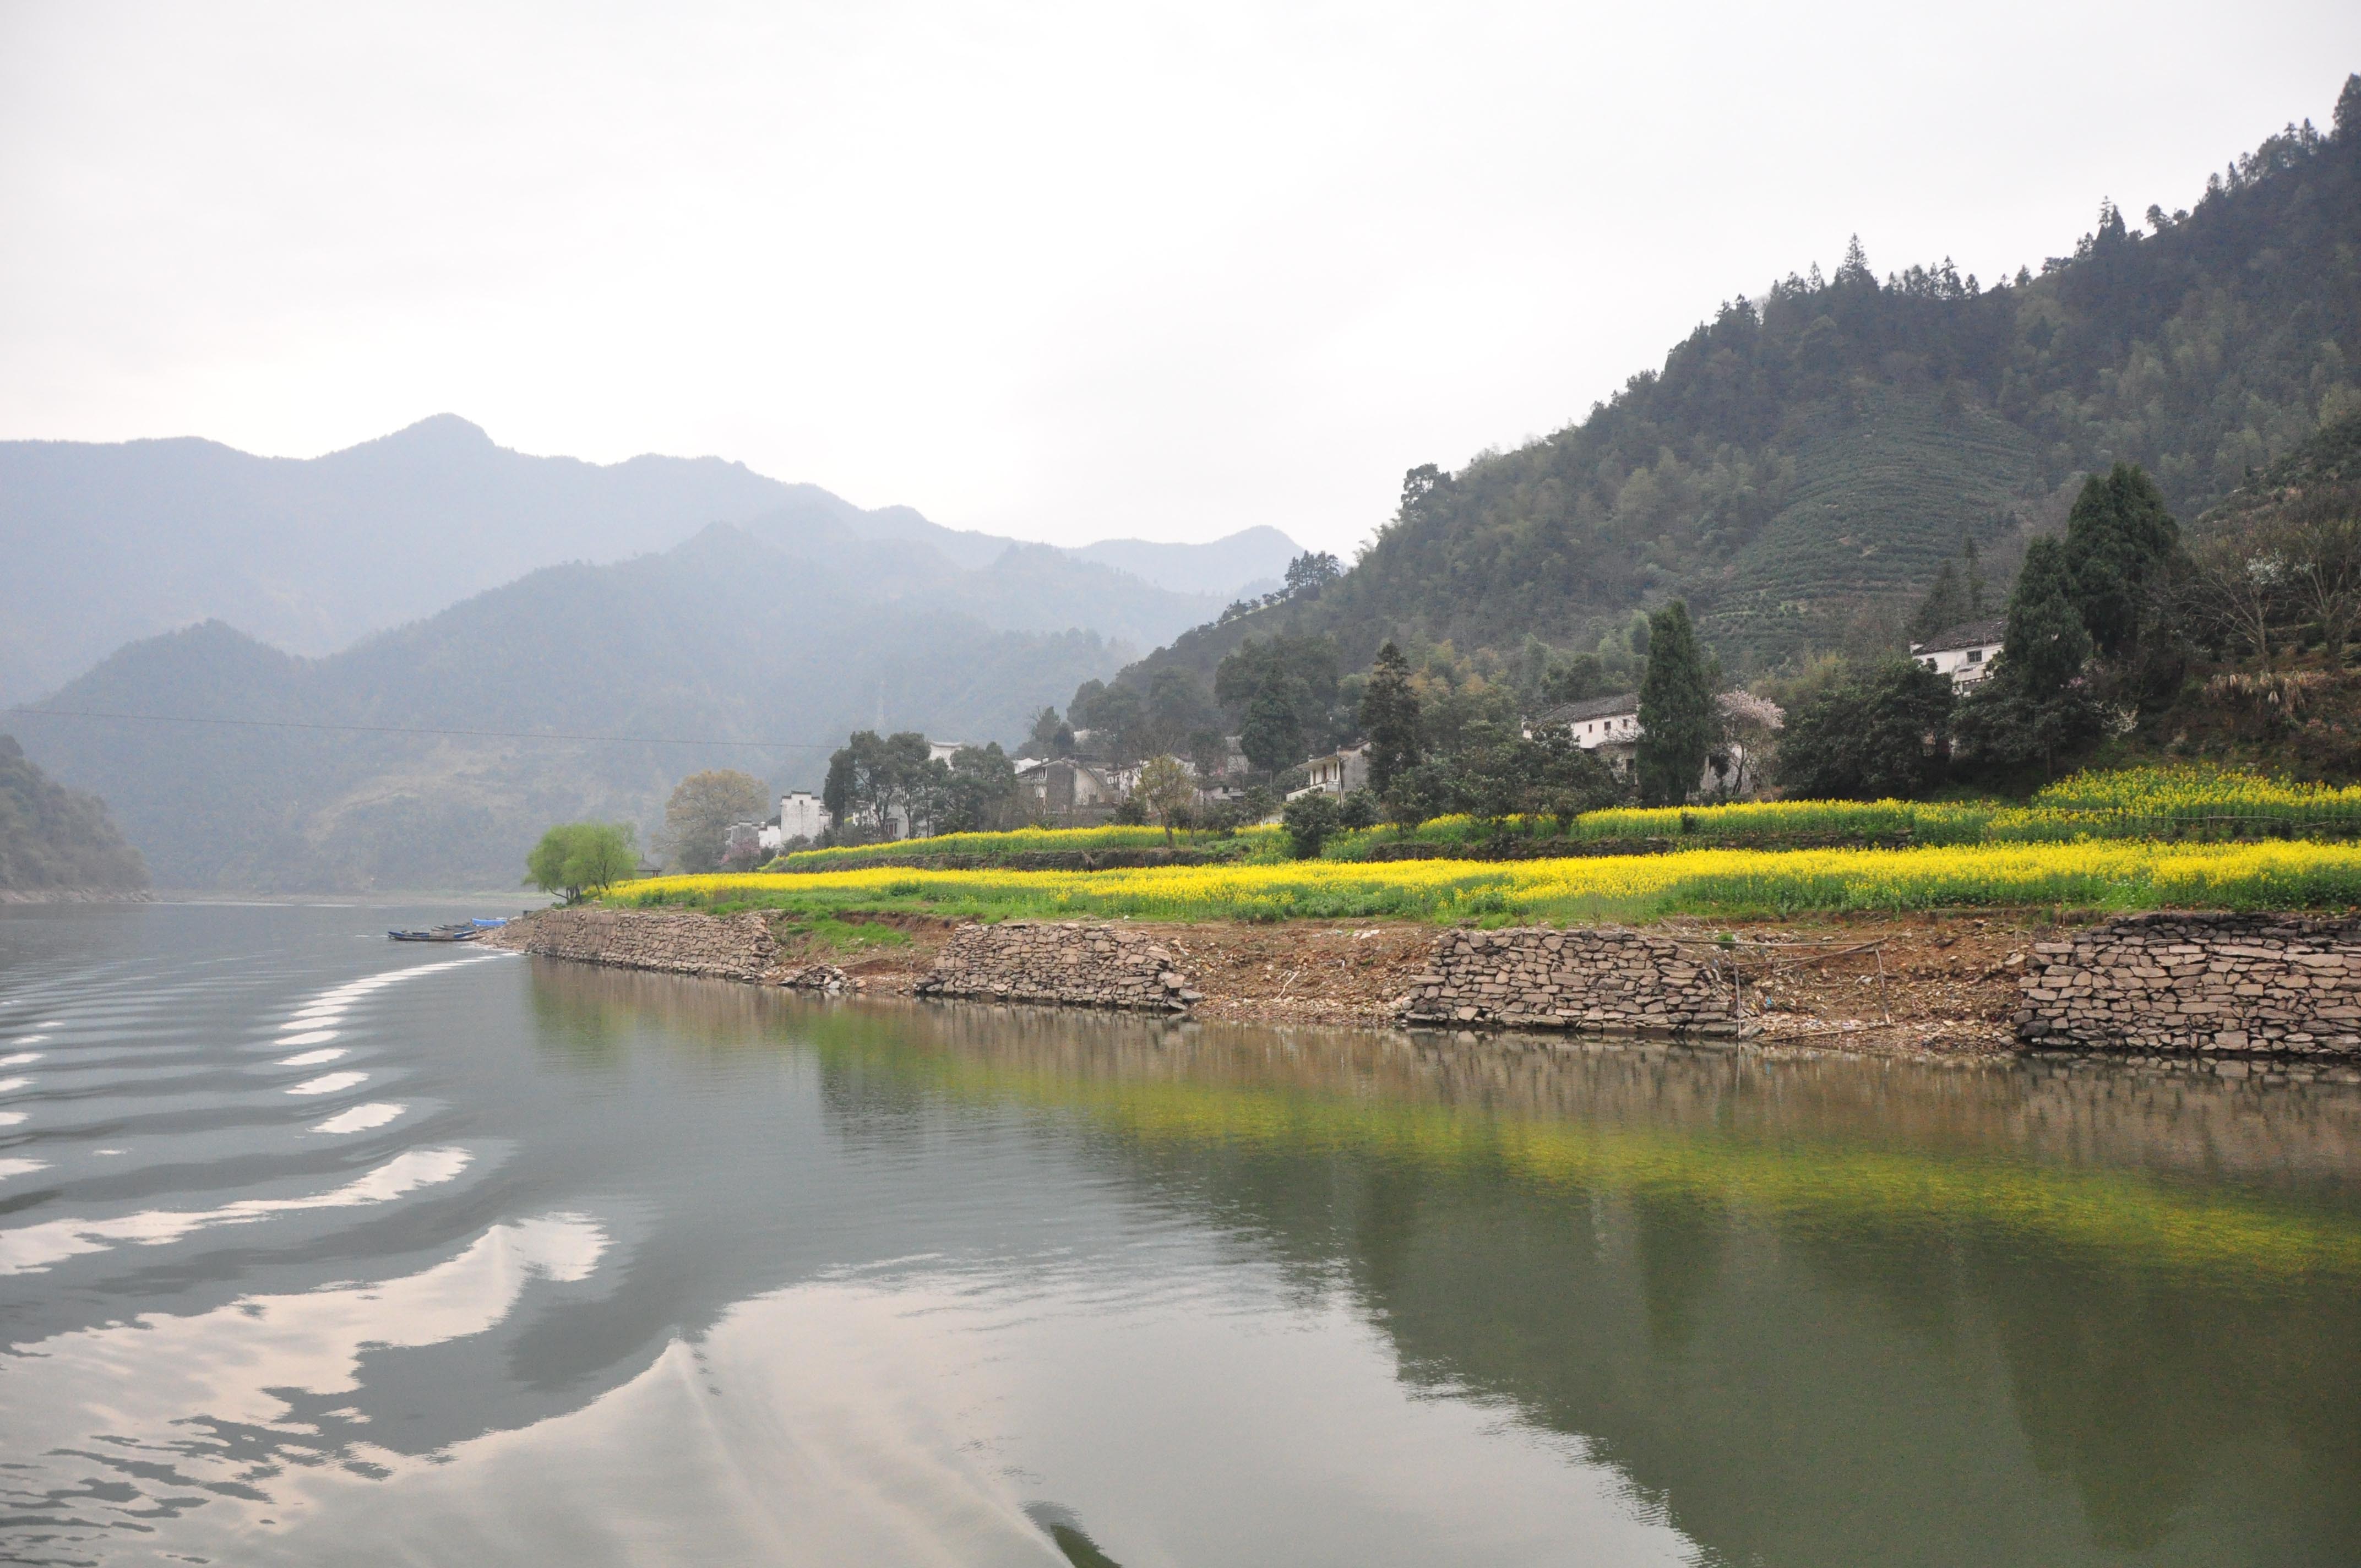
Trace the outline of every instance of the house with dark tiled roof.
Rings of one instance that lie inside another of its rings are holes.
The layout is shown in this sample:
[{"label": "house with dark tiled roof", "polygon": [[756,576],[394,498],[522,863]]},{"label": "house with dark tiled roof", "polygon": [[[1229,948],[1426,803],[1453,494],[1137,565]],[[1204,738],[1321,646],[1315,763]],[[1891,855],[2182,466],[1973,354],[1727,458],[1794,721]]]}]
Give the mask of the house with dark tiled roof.
[{"label": "house with dark tiled roof", "polygon": [[1911,656],[1925,667],[1949,675],[1955,690],[1963,690],[1984,679],[2003,645],[2005,621],[1994,619],[1960,623],[1942,630],[1924,642],[1911,644]]},{"label": "house with dark tiled roof", "polygon": [[1527,737],[1554,729],[1564,729],[1584,750],[1602,752],[1603,759],[1619,769],[1627,766],[1635,754],[1641,732],[1638,717],[1639,697],[1636,692],[1556,705],[1538,714],[1522,726]]}]

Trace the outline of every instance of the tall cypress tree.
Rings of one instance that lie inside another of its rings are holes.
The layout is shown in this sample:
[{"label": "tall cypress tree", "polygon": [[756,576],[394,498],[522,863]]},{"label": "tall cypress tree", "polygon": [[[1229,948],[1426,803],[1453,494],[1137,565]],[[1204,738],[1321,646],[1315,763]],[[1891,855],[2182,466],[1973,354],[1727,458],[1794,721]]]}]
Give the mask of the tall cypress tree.
[{"label": "tall cypress tree", "polygon": [[2074,596],[2078,579],[2070,563],[2068,546],[2054,539],[2043,538],[2031,542],[2009,603],[1999,675],[2015,692],[2037,703],[2054,696],[2079,674],[2093,646]]},{"label": "tall cypress tree", "polygon": [[2097,652],[2110,659],[2121,659],[2136,651],[2152,591],[2180,547],[2179,529],[2156,485],[2140,467],[2118,463],[2107,476],[2088,477],[2070,513],[2064,543],[2065,565],[2071,575],[2073,598]]},{"label": "tall cypress tree", "polygon": [[1411,684],[1408,663],[1397,645],[1389,639],[1377,653],[1360,705],[1357,719],[1368,743],[1369,788],[1382,796],[1400,774],[1420,761],[1418,739],[1420,702]]},{"label": "tall cypress tree", "polygon": [[1686,604],[1678,599],[1650,617],[1647,662],[1641,688],[1638,716],[1642,731],[1635,762],[1642,801],[1656,805],[1683,805],[1700,781],[1714,736],[1714,692]]}]

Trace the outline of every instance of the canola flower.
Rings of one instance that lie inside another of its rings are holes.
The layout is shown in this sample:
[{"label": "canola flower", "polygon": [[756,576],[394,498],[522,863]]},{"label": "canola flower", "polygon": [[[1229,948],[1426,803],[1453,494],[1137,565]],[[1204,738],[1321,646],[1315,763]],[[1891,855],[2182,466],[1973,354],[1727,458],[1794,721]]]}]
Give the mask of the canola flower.
[{"label": "canola flower", "polygon": [[2235,845],[2112,841],[1949,846],[1894,850],[1699,850],[1664,854],[1489,862],[1443,860],[1368,863],[1327,860],[1073,872],[873,867],[785,878],[753,872],[661,878],[619,886],[609,901],[625,905],[742,905],[804,910],[914,908],[964,915],[1266,920],[1386,916],[1423,919],[1626,917],[1672,912],[1903,911],[1966,906],[2320,908],[2361,905],[2361,846],[2284,840]]},{"label": "canola flower", "polygon": [[2223,818],[2345,826],[2361,824],[2361,786],[2332,786],[2204,768],[2153,766],[2079,773],[2042,789],[2033,799],[2030,809],[2037,812],[2115,813],[2167,821],[2196,821]]},{"label": "canola flower", "polygon": [[[912,859],[948,855],[1002,856],[1049,851],[1166,848],[1166,837],[1160,827],[1112,825],[1078,828],[1023,828],[1005,831],[950,833],[870,845],[795,850],[779,857],[773,869],[801,872],[838,866],[858,866],[889,859]],[[1251,827],[1226,837],[1254,849],[1278,838],[1279,828]],[[1225,840],[1210,834],[1182,833],[1180,842],[1193,846]]]}]

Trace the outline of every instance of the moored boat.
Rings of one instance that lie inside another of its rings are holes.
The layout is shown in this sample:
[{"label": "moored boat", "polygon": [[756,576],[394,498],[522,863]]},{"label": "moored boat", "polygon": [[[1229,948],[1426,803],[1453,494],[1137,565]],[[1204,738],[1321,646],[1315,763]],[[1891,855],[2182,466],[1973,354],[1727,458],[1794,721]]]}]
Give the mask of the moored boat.
[{"label": "moored boat", "polygon": [[410,942],[465,942],[478,939],[484,933],[474,922],[441,926],[423,930],[390,929],[387,934],[391,940]]}]

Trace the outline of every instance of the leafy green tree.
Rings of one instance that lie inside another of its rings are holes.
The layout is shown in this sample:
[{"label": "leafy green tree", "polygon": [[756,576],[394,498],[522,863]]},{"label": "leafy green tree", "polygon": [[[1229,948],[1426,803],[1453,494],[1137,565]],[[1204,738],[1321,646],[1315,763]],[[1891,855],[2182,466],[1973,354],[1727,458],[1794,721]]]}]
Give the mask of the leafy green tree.
[{"label": "leafy green tree", "polygon": [[1140,802],[1148,817],[1164,830],[1169,848],[1174,844],[1176,828],[1185,824],[1196,800],[1196,781],[1178,759],[1169,754],[1160,754],[1143,762],[1133,796]]},{"label": "leafy green tree", "polygon": [[1338,803],[1325,793],[1314,792],[1287,802],[1281,818],[1296,859],[1317,858],[1326,839],[1340,828]]},{"label": "leafy green tree", "polygon": [[1466,810],[1469,793],[1460,769],[1448,760],[1432,758],[1399,773],[1383,798],[1386,816],[1406,836],[1425,821]]},{"label": "leafy green tree", "polygon": [[1911,659],[1893,658],[1867,665],[1846,665],[1797,700],[1786,713],[1777,751],[1776,774],[1789,796],[1839,799],[1915,798],[1939,785],[1944,775],[1953,695],[1949,678]]},{"label": "leafy green tree", "polygon": [[674,870],[689,872],[711,872],[720,863],[730,827],[741,821],[764,819],[772,808],[769,787],[764,782],[737,770],[700,771],[683,779],[668,798],[659,846]]},{"label": "leafy green tree", "polygon": [[1019,826],[1025,815],[1013,762],[996,741],[983,747],[961,747],[944,763],[936,764],[919,802],[919,813],[936,832],[999,831]]},{"label": "leafy green tree", "polygon": [[1608,669],[1604,660],[1596,652],[1587,652],[1552,668],[1546,679],[1542,696],[1550,704],[1578,702],[1610,695],[1619,689],[1614,676]]},{"label": "leafy green tree", "polygon": [[823,789],[823,802],[834,818],[838,836],[857,841],[866,834],[883,834],[892,817],[905,817],[914,827],[939,805],[940,795],[932,794],[948,782],[946,769],[931,762],[927,739],[917,732],[898,732],[887,738],[864,729],[850,736],[847,745],[832,754]]},{"label": "leafy green tree", "polygon": [[1369,789],[1382,797],[1399,773],[1420,762],[1420,701],[1411,683],[1409,663],[1397,644],[1389,639],[1379,648],[1364,688],[1357,717],[1359,727],[1368,745]]},{"label": "leafy green tree", "polygon": [[1277,679],[1295,713],[1300,751],[1316,749],[1330,743],[1336,727],[1334,708],[1340,688],[1340,663],[1335,643],[1326,636],[1302,637],[1280,634],[1265,639],[1247,638],[1221,661],[1214,674],[1214,699],[1227,713],[1243,718],[1257,696]]},{"label": "leafy green tree", "polygon": [[1324,552],[1306,552],[1290,561],[1285,574],[1286,592],[1291,597],[1317,598],[1323,590],[1342,577],[1342,568],[1335,554]]},{"label": "leafy green tree", "polygon": [[628,824],[586,822],[552,826],[527,856],[528,883],[559,896],[566,905],[576,904],[630,876],[637,861],[634,829]]},{"label": "leafy green tree", "polygon": [[1638,718],[1642,732],[1635,759],[1642,800],[1651,805],[1681,805],[1698,785],[1716,737],[1713,684],[1684,601],[1676,600],[1651,616],[1646,665],[1641,686]]},{"label": "leafy green tree", "polygon": [[2180,552],[2180,531],[2159,490],[2142,468],[2118,462],[2103,478],[2095,475],[2087,478],[2070,513],[2063,547],[2064,565],[2071,578],[2071,596],[2099,655],[2113,660],[2126,660],[2136,652],[2144,628],[2151,620],[2171,563]]},{"label": "leafy green tree", "polygon": [[1286,675],[1272,675],[1249,702],[1240,737],[1240,747],[1253,766],[1264,773],[1275,773],[1301,761],[1305,753],[1302,728],[1290,690],[1293,684]]}]

